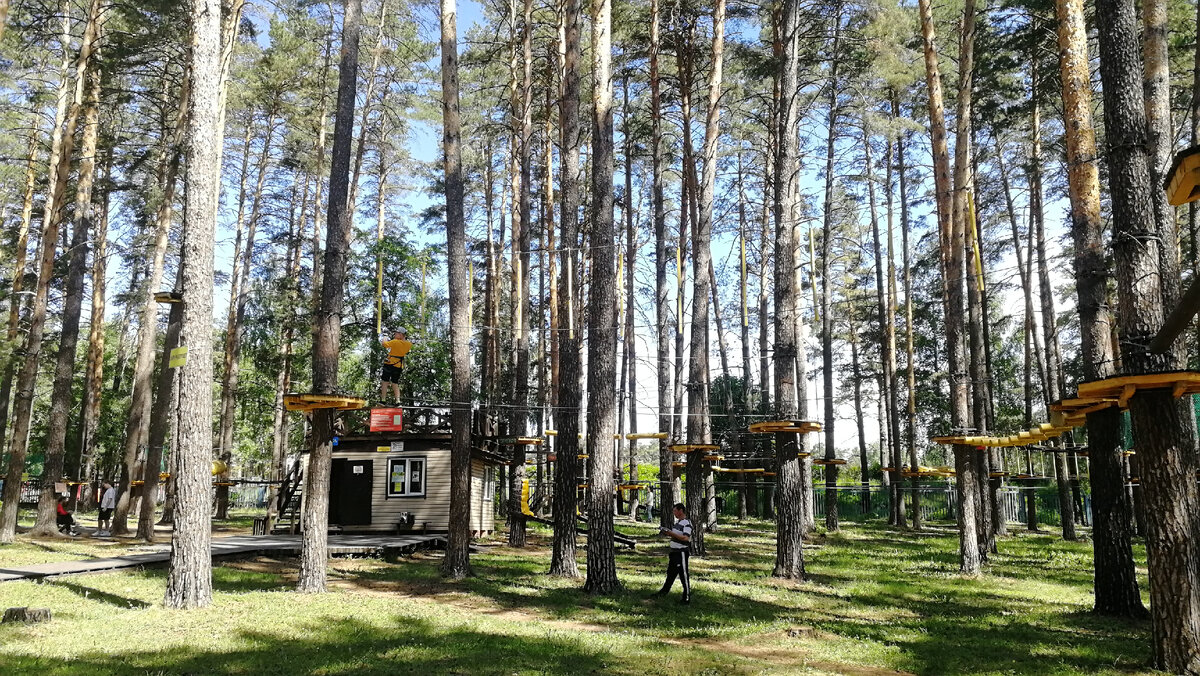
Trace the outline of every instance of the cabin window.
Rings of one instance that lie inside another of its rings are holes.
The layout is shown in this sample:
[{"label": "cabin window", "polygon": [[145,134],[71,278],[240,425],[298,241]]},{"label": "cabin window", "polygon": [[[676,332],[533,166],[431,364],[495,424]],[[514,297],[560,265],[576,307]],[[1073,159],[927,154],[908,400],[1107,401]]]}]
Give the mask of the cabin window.
[{"label": "cabin window", "polygon": [[484,488],[484,498],[489,500],[494,498],[496,485],[496,471],[494,467],[485,467]]},{"label": "cabin window", "polygon": [[390,458],[388,462],[388,497],[412,497],[425,495],[425,458]]}]

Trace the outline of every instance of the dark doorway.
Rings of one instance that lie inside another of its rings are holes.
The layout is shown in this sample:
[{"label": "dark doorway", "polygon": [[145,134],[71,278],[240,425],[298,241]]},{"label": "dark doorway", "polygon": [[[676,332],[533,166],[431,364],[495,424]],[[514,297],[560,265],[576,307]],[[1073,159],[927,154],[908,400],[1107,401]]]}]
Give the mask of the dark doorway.
[{"label": "dark doorway", "polygon": [[372,521],[371,501],[373,480],[373,460],[333,459],[331,468],[330,487],[329,523],[343,526],[370,525]]}]

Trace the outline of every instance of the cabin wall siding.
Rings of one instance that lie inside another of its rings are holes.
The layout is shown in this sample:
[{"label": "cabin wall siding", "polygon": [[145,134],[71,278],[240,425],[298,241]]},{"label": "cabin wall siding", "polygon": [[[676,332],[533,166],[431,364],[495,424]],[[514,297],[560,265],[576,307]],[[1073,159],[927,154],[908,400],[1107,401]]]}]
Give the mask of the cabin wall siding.
[{"label": "cabin wall siding", "polygon": [[[449,531],[450,481],[450,451],[442,442],[419,440],[405,443],[404,450],[396,452],[373,450],[386,444],[382,441],[378,447],[362,447],[335,449],[333,460],[373,460],[372,473],[371,498],[372,512],[370,525],[351,526],[347,528],[362,531],[393,532],[405,512],[413,514],[413,530]],[[425,495],[414,497],[388,497],[388,461],[393,458],[419,458],[425,458]],[[478,459],[471,459],[471,531],[494,531],[494,511],[491,500],[483,499],[487,463]]]}]

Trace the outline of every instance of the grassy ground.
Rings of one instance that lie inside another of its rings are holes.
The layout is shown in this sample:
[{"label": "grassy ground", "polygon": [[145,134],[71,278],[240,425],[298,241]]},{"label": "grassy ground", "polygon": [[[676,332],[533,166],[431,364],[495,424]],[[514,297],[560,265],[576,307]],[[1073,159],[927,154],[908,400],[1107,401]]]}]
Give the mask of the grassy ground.
[{"label": "grassy ground", "polygon": [[1020,534],[1006,539],[983,579],[965,579],[956,574],[956,537],[948,529],[916,534],[853,524],[837,535],[818,537],[806,551],[811,580],[800,585],[766,578],[773,560],[772,524],[755,522],[726,528],[708,538],[709,557],[693,559],[694,600],[690,607],[649,595],[660,586],[665,552],[650,530],[622,524],[621,530],[646,537],[647,546],[617,555],[624,592],[595,599],[580,592],[581,581],[547,578],[548,534],[538,530],[525,551],[492,545],[473,557],[476,576],[459,583],[444,582],[437,573],[438,554],[429,552],[395,563],[366,559],[338,559],[331,566],[331,594],[302,596],[289,591],[295,579],[295,562],[261,558],[228,564],[215,569],[216,600],[212,608],[183,612],[161,608],[164,571],[154,570],[65,578],[40,584],[21,582],[0,584],[0,607],[28,605],[52,607],[55,620],[39,626],[0,625],[0,664],[4,673],[71,674],[125,673],[322,674],[465,673],[805,673],[1040,674],[1143,673],[1149,660],[1148,624],[1107,620],[1090,614],[1091,553],[1089,543],[1064,543],[1052,536]]}]

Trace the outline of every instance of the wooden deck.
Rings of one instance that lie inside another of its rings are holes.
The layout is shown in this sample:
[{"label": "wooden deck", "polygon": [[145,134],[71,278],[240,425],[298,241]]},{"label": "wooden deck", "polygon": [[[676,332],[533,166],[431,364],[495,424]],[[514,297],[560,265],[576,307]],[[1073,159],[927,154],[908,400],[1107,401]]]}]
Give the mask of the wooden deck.
[{"label": "wooden deck", "polygon": [[[99,572],[163,564],[168,562],[170,555],[170,544],[148,546],[145,552],[116,557],[58,562],[0,569],[0,582]],[[402,535],[354,535],[330,534],[328,547],[330,555],[366,555],[410,551],[421,547],[444,543],[445,535],[410,534]],[[299,553],[302,545],[300,535],[242,535],[229,537],[213,538],[211,548],[212,558],[263,553]]]}]

